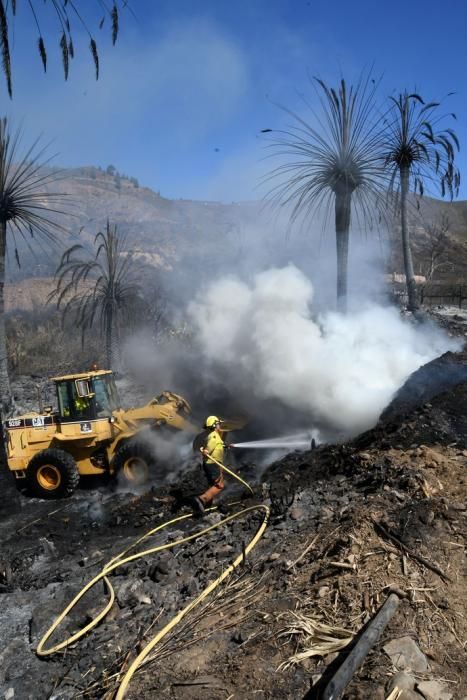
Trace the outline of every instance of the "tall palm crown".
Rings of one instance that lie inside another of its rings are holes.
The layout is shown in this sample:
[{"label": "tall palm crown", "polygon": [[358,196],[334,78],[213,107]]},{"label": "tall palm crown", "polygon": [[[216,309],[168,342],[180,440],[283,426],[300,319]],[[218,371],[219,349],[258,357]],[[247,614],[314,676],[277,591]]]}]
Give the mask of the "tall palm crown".
[{"label": "tall palm crown", "polygon": [[58,235],[64,230],[54,216],[63,213],[58,207],[63,200],[64,194],[52,194],[48,188],[60,175],[45,169],[41,161],[46,149],[40,148],[37,140],[22,157],[20,153],[21,137],[20,132],[10,133],[7,119],[3,117],[0,121],[0,382],[1,410],[7,412],[12,408],[12,401],[9,383],[5,330],[4,304],[5,262],[7,247],[7,237],[11,239],[18,264],[19,258],[17,246],[18,238],[23,238],[29,247],[37,247],[41,239],[45,239],[50,243],[56,243]]},{"label": "tall palm crown", "polygon": [[83,259],[82,254],[87,252],[83,245],[75,244],[64,253],[56,273],[56,287],[51,297],[56,297],[57,308],[61,308],[64,319],[74,318],[83,335],[97,325],[105,339],[106,358],[109,368],[117,358],[120,323],[128,320],[131,309],[138,296],[140,289],[135,281],[133,256],[125,252],[126,239],[118,234],[116,227],[107,222],[105,232],[98,232],[94,239],[95,251],[94,255]]},{"label": "tall palm crown", "polygon": [[41,162],[46,149],[37,147],[40,141],[36,140],[23,156],[19,155],[21,135],[19,131],[11,135],[6,117],[0,120],[0,225],[4,226],[8,224],[12,233],[28,239],[36,231],[52,242],[63,228],[50,214],[59,214],[64,213],[54,207],[63,199],[64,194],[54,194],[47,191],[49,184],[57,179],[57,174],[45,169],[48,161]]},{"label": "tall palm crown", "polygon": [[391,170],[390,189],[395,189],[401,169],[408,168],[410,181],[414,192],[423,196],[427,183],[439,184],[441,197],[449,195],[451,199],[458,194],[460,183],[460,173],[455,164],[455,154],[460,148],[459,140],[451,128],[437,129],[441,121],[447,116],[455,117],[454,113],[438,115],[439,101],[426,104],[419,94],[403,92],[397,98],[390,96],[391,108],[386,123],[384,150],[385,166]]},{"label": "tall palm crown", "polygon": [[390,97],[390,108],[385,124],[385,138],[383,150],[384,165],[389,174],[389,189],[396,194],[396,203],[400,204],[402,239],[409,309],[415,311],[418,307],[412,258],[408,217],[408,198],[410,190],[421,197],[431,185],[438,185],[442,197],[448,195],[451,199],[458,194],[460,183],[460,173],[455,164],[455,156],[459,148],[459,141],[454,131],[449,128],[442,129],[438,126],[448,116],[455,118],[454,114],[447,115],[439,113],[440,102],[425,103],[419,94],[405,92],[396,97]]},{"label": "tall palm crown", "polygon": [[288,129],[275,132],[279,135],[273,142],[274,154],[284,160],[269,176],[274,179],[279,178],[280,182],[271,189],[272,195],[284,205],[292,205],[292,220],[303,214],[308,215],[314,208],[324,207],[328,210],[334,204],[337,253],[337,295],[339,307],[344,310],[346,305],[349,234],[352,207],[371,225],[375,217],[375,205],[379,200],[384,181],[381,159],[381,134],[374,110],[376,83],[368,76],[349,88],[343,78],[340,82],[338,89],[328,87],[322,80],[315,78],[315,86],[319,95],[321,110],[319,115],[314,114],[316,126],[290,110],[284,109],[293,119],[293,123]]}]

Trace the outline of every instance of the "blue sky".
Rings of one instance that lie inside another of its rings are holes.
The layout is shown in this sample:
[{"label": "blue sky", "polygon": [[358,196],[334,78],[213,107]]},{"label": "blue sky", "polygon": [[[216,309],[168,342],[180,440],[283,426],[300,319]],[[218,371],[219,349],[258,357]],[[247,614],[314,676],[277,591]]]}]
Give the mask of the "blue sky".
[{"label": "blue sky", "polygon": [[[373,64],[375,75],[382,75],[381,97],[405,89],[416,89],[428,100],[437,100],[455,91],[446,103],[446,110],[456,112],[458,119],[454,126],[463,146],[458,163],[467,182],[467,94],[465,66],[467,62],[467,3],[463,0],[390,0],[335,0],[236,0],[131,0],[136,19],[129,13],[122,14],[120,37],[112,48],[108,28],[96,33],[100,50],[101,76],[96,83],[86,35],[76,26],[75,35],[76,58],[72,63],[68,83],[62,77],[56,25],[53,15],[41,17],[50,60],[47,74],[43,74],[36,47],[37,34],[26,3],[20,3],[12,42],[14,90],[13,101],[9,100],[2,75],[0,82],[1,114],[22,125],[25,143],[40,135],[53,142],[49,152],[59,153],[54,163],[67,166],[111,164],[168,197],[231,201],[257,198],[263,193],[257,182],[267,167],[264,140],[259,133],[262,128],[282,128],[287,120],[275,103],[302,110],[301,93],[314,99],[308,76],[316,75],[333,84],[343,75],[352,81]],[[80,0],[90,26],[96,27],[99,17],[97,0]],[[463,182],[460,198],[467,199],[467,184]],[[35,3],[42,13],[42,2]]]}]

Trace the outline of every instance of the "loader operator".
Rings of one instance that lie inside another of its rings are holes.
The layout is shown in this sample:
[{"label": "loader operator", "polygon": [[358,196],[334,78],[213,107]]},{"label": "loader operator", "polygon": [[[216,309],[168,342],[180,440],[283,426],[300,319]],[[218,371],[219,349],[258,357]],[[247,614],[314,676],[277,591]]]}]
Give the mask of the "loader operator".
[{"label": "loader operator", "polygon": [[206,507],[210,505],[215,497],[218,496],[224,487],[224,483],[223,470],[212,460],[214,459],[218,462],[223,463],[225,445],[222,438],[220,429],[221,423],[220,419],[216,416],[209,416],[205,422],[205,429],[209,431],[204,445],[201,449],[203,456],[203,469],[209,485],[208,489],[203,493],[193,499],[193,506],[198,515],[202,515]]}]

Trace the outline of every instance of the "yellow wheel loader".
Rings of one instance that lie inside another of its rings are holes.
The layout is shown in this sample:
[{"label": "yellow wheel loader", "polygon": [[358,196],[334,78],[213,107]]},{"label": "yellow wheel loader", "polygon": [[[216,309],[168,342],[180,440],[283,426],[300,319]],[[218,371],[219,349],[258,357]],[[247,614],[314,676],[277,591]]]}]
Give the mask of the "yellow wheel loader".
[{"label": "yellow wheel loader", "polygon": [[80,475],[105,474],[118,474],[123,481],[136,485],[144,483],[156,466],[153,446],[161,434],[165,436],[176,431],[184,431],[192,438],[199,430],[187,418],[192,409],[184,398],[167,391],[143,406],[124,410],[121,406],[112,371],[98,370],[84,373],[54,377],[57,399],[57,411],[49,407],[4,421],[4,427],[8,466],[18,480],[23,480],[31,492],[42,498],[54,498],[71,495],[78,484]]}]

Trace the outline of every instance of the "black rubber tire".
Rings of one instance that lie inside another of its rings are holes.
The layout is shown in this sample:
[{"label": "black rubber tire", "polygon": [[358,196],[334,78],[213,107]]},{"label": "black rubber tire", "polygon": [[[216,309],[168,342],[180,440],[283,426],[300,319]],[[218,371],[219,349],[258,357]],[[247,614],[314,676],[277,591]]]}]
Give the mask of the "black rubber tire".
[{"label": "black rubber tire", "polygon": [[[55,448],[50,448],[37,453],[30,461],[27,469],[26,478],[28,489],[37,497],[48,499],[53,499],[71,496],[79,484],[80,476],[74,459],[70,454],[63,450]],[[49,486],[45,487],[44,485],[47,480],[47,470],[52,477]]]},{"label": "black rubber tire", "polygon": [[[121,446],[117,451],[113,459],[112,464],[115,474],[121,484],[131,486],[140,486],[147,482],[155,465],[155,459],[149,447],[141,443],[132,441],[128,441]],[[144,478],[130,478],[131,466],[128,465],[131,460],[137,460],[141,466],[141,475],[144,469],[146,473]]]}]

